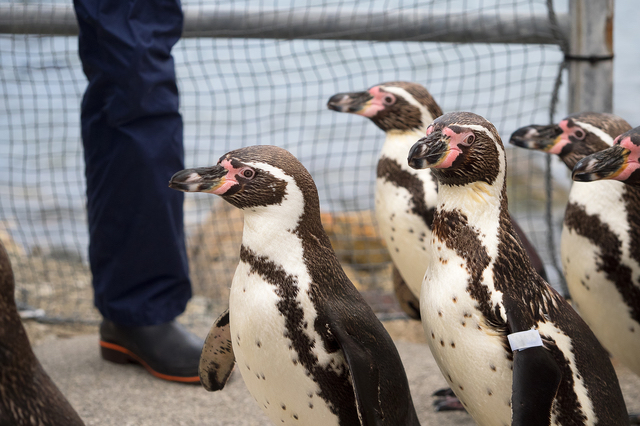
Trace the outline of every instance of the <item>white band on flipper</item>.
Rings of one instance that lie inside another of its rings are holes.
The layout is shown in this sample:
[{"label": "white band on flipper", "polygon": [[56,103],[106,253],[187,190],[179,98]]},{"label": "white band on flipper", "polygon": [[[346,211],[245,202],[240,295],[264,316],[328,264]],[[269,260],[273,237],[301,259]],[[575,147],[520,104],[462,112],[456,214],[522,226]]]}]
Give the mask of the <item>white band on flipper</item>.
[{"label": "white band on flipper", "polygon": [[538,330],[532,329],[526,331],[518,332],[507,335],[512,351],[518,351],[534,347],[543,346],[543,344]]}]

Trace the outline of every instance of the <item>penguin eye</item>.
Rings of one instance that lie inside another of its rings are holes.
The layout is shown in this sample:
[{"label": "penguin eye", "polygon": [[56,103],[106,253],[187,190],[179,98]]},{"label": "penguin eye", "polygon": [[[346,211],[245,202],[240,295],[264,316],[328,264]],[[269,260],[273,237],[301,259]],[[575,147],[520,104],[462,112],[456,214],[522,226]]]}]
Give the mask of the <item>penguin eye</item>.
[{"label": "penguin eye", "polygon": [[250,179],[254,177],[255,175],[255,171],[249,168],[245,168],[245,169],[241,171],[242,176],[248,179]]},{"label": "penguin eye", "polygon": [[393,95],[389,94],[385,95],[382,101],[385,106],[390,106],[394,104],[396,99],[395,98]]},{"label": "penguin eye", "polygon": [[585,133],[582,129],[578,129],[574,132],[574,136],[579,140],[580,140],[584,139],[585,135]]},{"label": "penguin eye", "polygon": [[462,142],[463,145],[469,146],[474,143],[475,139],[475,134],[472,133],[465,137],[465,138]]}]

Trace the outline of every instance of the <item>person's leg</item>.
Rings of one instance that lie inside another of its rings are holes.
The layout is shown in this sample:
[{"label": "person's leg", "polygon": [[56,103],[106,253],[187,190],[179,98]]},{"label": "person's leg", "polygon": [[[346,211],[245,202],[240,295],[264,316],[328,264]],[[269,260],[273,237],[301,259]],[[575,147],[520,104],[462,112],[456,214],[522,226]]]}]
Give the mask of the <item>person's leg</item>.
[{"label": "person's leg", "polygon": [[[163,365],[170,362],[176,365],[183,361],[158,359],[157,353],[168,350],[157,340],[163,336],[184,337],[182,342],[166,343],[193,358],[199,342],[172,321],[184,310],[191,293],[183,229],[183,194],[168,189],[168,180],[177,171],[183,169],[182,120],[178,110],[179,103],[173,61],[170,52],[182,32],[182,13],[179,0],[122,2],[118,0],[106,1],[76,0],[74,4],[79,25],[79,52],[89,84],[83,98],[81,120],[87,183],[87,205],[90,237],[89,258],[92,272],[96,306],[105,319],[101,331],[103,356],[113,361],[124,362],[132,354],[150,366],[152,371],[167,376],[197,375],[197,361],[188,374],[185,369]],[[149,345],[162,345],[162,351]]]},{"label": "person's leg", "polygon": [[[182,128],[180,120],[169,115],[138,119],[119,128],[94,126],[85,139],[93,141],[85,147],[90,244],[89,250],[95,293],[95,304],[104,317],[122,325],[131,326],[154,325],[170,321],[183,312],[191,293],[182,225],[182,197],[176,197],[167,184],[172,174],[181,169],[182,160],[180,138]],[[96,139],[104,143],[95,146]]]}]

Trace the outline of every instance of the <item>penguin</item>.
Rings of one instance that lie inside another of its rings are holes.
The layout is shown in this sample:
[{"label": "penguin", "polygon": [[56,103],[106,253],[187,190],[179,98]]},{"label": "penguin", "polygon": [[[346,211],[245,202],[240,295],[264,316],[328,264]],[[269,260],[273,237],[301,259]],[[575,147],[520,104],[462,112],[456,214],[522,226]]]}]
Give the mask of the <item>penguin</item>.
[{"label": "penguin", "polygon": [[237,149],[222,156],[215,167],[182,170],[171,178],[169,187],[186,192],[206,192],[218,195],[244,212],[244,224],[239,263],[232,282],[228,310],[216,321],[205,342],[200,365],[201,382],[206,389],[213,391],[222,389],[236,363],[247,387],[259,405],[274,424],[299,425],[419,425],[402,362],[390,336],[343,271],[321,224],[318,193],[310,174],[292,154],[281,148],[263,145]]},{"label": "penguin", "polygon": [[15,281],[10,261],[4,246],[0,242],[0,425],[39,426],[78,426],[85,425],[77,413],[45,371],[33,352],[27,335],[20,318],[15,301]]},{"label": "penguin", "polygon": [[[419,299],[426,262],[425,244],[431,237],[431,226],[437,198],[437,182],[430,170],[416,170],[409,167],[406,161],[407,153],[416,140],[424,136],[427,126],[437,117],[442,116],[442,110],[427,89],[418,83],[402,81],[380,83],[363,92],[339,93],[330,98],[327,105],[330,110],[355,114],[367,117],[387,135],[379,155],[376,174],[375,199],[376,220],[381,234],[388,248],[393,265],[393,280],[395,293],[404,311],[413,319],[420,319]],[[518,232],[539,272],[545,277],[543,264],[535,249],[518,226]],[[411,292],[405,291],[408,286]]]},{"label": "penguin", "polygon": [[614,141],[614,146],[585,157],[577,163],[572,172],[572,180],[579,182],[586,182],[604,179],[609,179],[621,181],[627,184],[640,187],[640,126],[619,135]]},{"label": "penguin", "polygon": [[[574,182],[571,187],[563,223],[560,251],[564,274],[573,304],[606,349],[616,358],[640,376],[640,267],[640,189],[614,180],[602,180],[593,182]],[[571,171],[587,156],[609,148],[616,137],[631,129],[630,125],[620,117],[602,113],[577,113],[569,116],[556,125],[544,126],[527,126],[516,131],[511,137],[511,143],[525,148],[536,149],[557,155]]]},{"label": "penguin", "polygon": [[534,269],[512,224],[508,211],[505,150],[495,126],[481,116],[468,112],[453,112],[437,118],[427,129],[425,137],[417,141],[408,154],[409,165],[417,169],[431,168],[439,183],[438,202],[432,225],[432,237],[427,246],[429,260],[422,287],[420,301],[423,328],[431,351],[444,376],[469,413],[479,425],[628,425],[627,412],[616,374],[607,354],[587,325],[562,296],[546,283]]}]

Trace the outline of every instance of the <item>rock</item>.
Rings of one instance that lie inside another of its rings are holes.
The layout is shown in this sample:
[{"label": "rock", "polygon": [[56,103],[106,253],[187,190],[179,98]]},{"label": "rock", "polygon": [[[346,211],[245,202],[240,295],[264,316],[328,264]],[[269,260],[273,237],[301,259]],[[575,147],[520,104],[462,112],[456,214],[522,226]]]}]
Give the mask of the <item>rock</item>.
[{"label": "rock", "polygon": [[339,259],[344,264],[372,267],[384,267],[390,260],[385,244],[378,232],[373,212],[369,210],[347,212],[321,212],[321,220]]}]

